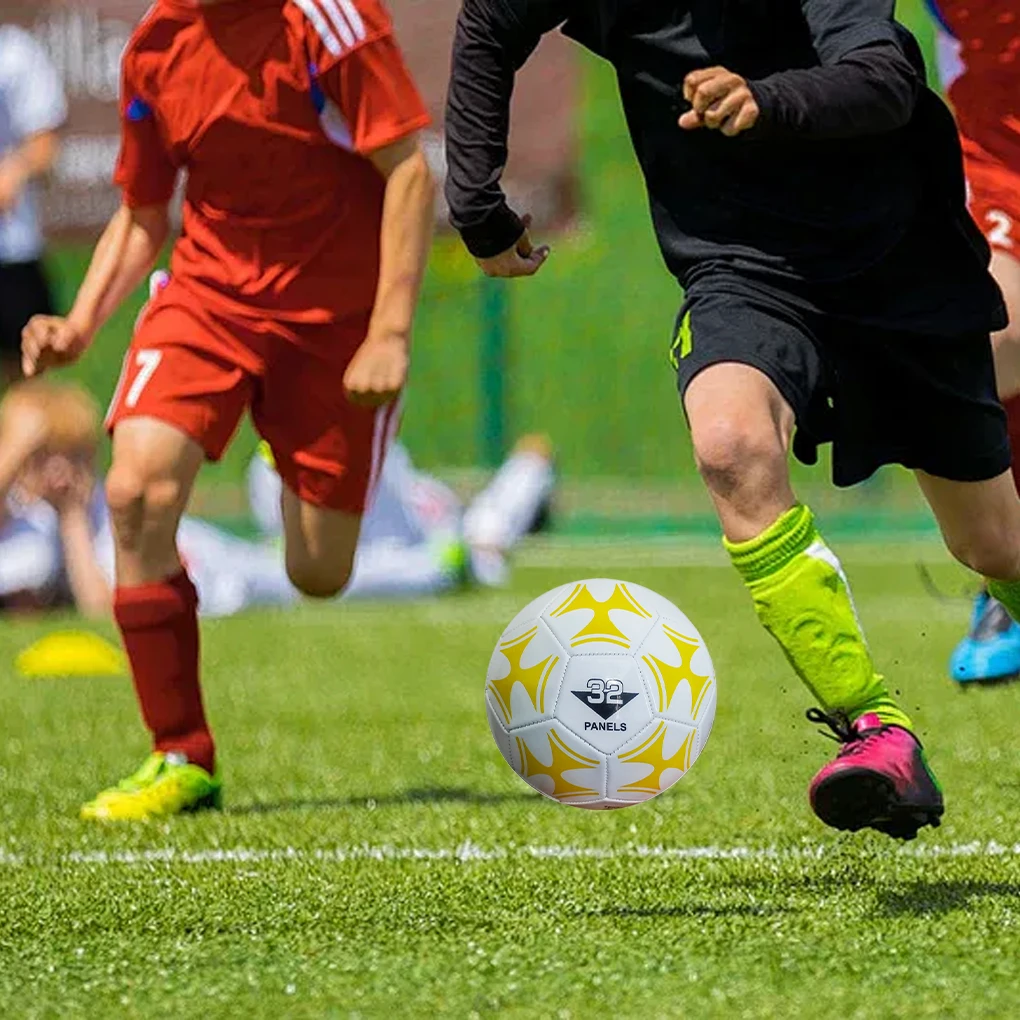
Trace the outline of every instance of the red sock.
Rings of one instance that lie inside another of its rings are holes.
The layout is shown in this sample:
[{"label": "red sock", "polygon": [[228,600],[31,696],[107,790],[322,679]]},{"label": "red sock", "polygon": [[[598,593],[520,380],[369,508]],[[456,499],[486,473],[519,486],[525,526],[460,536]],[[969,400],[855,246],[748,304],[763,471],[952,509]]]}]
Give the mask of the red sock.
[{"label": "red sock", "polygon": [[155,750],[181,752],[192,762],[212,772],[214,768],[214,742],[204,714],[199,678],[199,636],[196,589],[185,571],[165,581],[115,590],[114,613],[132,669],[134,683],[145,723],[153,734]]},{"label": "red sock", "polygon": [[1020,396],[1015,396],[1003,402],[1007,415],[1009,434],[1013,451],[1012,472],[1019,492],[1020,490]]}]

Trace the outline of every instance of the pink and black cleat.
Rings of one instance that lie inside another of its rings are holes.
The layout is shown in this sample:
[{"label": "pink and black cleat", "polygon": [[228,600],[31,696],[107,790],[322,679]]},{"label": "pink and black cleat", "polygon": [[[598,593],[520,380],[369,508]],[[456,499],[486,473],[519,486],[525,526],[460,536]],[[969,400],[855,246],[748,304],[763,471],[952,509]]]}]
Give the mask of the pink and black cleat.
[{"label": "pink and black cleat", "polygon": [[911,732],[899,726],[884,724],[876,714],[864,715],[851,724],[844,714],[829,715],[816,708],[807,712],[808,720],[829,726],[842,746],[835,760],[826,765],[813,779],[809,792],[812,808],[821,821],[836,829],[850,831],[871,828],[895,838],[910,840],[916,837],[918,830],[925,825],[939,826],[944,810],[943,797],[939,786],[926,761],[921,744]]}]

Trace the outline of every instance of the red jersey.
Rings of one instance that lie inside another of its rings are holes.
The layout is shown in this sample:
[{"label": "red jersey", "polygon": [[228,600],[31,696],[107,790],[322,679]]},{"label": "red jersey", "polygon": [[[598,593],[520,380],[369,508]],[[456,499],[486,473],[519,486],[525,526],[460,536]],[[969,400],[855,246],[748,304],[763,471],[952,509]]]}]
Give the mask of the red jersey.
[{"label": "red jersey", "polygon": [[1003,0],[928,0],[928,4],[942,29],[939,41],[939,63],[943,84],[953,105],[965,140],[975,143],[989,155],[1020,173],[1020,10]]},{"label": "red jersey", "polygon": [[182,235],[175,246],[171,268],[174,280],[223,313],[299,323],[329,323],[368,315],[376,290],[384,180],[366,155],[424,127],[429,118],[395,41],[389,16],[379,0],[226,0],[201,6],[194,0],[157,0],[128,43],[122,62],[122,149],[115,178],[129,207],[169,202],[179,172],[187,173]]}]

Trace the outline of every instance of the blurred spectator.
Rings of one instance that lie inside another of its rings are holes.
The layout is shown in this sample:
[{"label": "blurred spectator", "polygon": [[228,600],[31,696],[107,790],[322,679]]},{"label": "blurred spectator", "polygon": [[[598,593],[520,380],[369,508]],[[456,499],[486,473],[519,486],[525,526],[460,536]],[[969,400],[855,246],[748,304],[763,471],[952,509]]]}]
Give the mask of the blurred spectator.
[{"label": "blurred spectator", "polygon": [[[99,411],[91,397],[77,385],[46,379],[17,383],[0,403],[0,609],[41,609],[73,606],[86,616],[105,616],[111,612],[114,547],[103,491],[96,477],[95,460],[101,432]],[[345,597],[415,597],[457,590],[470,583],[491,587],[507,581],[509,555],[523,536],[541,523],[555,486],[552,448],[543,436],[525,436],[486,487],[467,507],[439,481],[415,469],[405,449],[395,443],[385,460],[375,498],[364,520],[354,575]],[[263,535],[261,541],[245,541],[205,521],[185,515],[178,534],[178,549],[196,583],[204,616],[226,616],[255,605],[291,605],[301,598],[288,579],[279,545],[281,482],[267,454],[253,458],[249,476],[251,509]]]},{"label": "blurred spectator", "polygon": [[32,185],[35,179],[51,171],[58,152],[57,132],[67,117],[67,105],[58,74],[40,45],[28,32],[12,25],[0,24],[0,388],[20,375],[20,336],[25,323],[35,314],[52,314],[52,300],[42,264],[43,238]]},{"label": "blurred spectator", "polygon": [[75,520],[62,521],[53,500],[53,493],[80,492],[86,502],[92,498],[95,459],[100,435],[100,413],[94,401],[77,385],[45,381],[16,384],[0,403],[0,609],[40,609],[85,602],[88,609],[89,598],[82,599],[69,583],[81,580],[77,577],[68,578],[63,558],[61,537],[80,544],[81,527],[75,532]]}]

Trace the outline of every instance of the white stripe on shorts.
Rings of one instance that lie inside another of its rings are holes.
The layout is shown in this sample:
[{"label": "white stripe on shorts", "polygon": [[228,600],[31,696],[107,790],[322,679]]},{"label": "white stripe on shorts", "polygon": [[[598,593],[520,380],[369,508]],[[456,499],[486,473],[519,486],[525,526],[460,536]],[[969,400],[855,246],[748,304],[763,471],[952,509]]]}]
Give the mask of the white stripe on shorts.
[{"label": "white stripe on shorts", "polygon": [[401,397],[377,410],[374,423],[371,468],[366,497],[366,508],[372,504],[379,483],[384,461],[398,429],[401,420],[403,399]]}]

